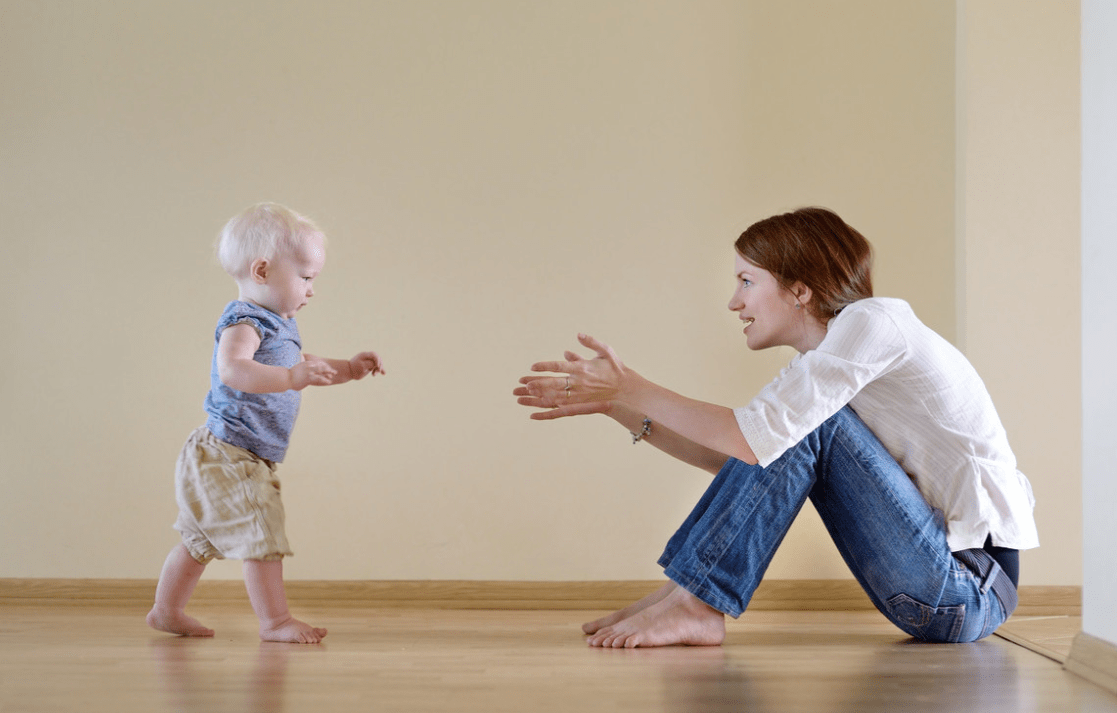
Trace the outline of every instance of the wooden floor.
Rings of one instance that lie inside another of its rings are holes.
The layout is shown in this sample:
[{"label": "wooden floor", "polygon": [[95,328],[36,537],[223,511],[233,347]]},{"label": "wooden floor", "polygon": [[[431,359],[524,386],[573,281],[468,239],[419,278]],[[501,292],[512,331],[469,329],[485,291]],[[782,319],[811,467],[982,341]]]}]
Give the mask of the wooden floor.
[{"label": "wooden floor", "polygon": [[[214,639],[182,639],[149,630],[143,623],[144,608],[132,606],[21,603],[0,605],[0,712],[248,711],[332,713],[346,711],[656,711],[888,712],[1117,711],[1117,697],[1065,671],[1055,659],[1078,625],[1066,617],[1038,617],[1032,627],[1045,638],[1047,653],[1037,653],[1000,636],[968,645],[927,645],[909,639],[874,612],[749,612],[731,624],[724,647],[620,650],[598,650],[585,647],[578,625],[602,612],[385,609],[322,606],[296,609],[297,616],[331,631],[324,644],[311,647],[258,642],[254,617],[246,604],[200,603],[191,612],[218,631]],[[1027,634],[1029,619],[1013,620]]]}]

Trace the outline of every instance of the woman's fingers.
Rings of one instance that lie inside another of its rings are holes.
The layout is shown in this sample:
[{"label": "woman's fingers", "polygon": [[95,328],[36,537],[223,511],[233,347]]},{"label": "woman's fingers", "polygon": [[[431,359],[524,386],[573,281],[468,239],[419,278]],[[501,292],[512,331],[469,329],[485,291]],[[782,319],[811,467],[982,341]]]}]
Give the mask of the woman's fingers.
[{"label": "woman's fingers", "polygon": [[[570,350],[565,350],[562,361],[549,361],[537,362],[531,366],[531,371],[540,372],[545,371],[569,374],[575,372],[574,362],[583,361],[584,357]],[[579,334],[578,338],[580,343],[596,352],[599,356],[615,360],[615,355],[610,347],[589,335]]]},{"label": "woman's fingers", "polygon": [[610,406],[609,402],[586,402],[588,403],[572,404],[560,406],[543,411],[534,412],[529,417],[534,420],[552,420],[564,417],[602,413],[608,410]]},{"label": "woman's fingers", "polygon": [[611,348],[607,345],[593,337],[587,334],[580,334],[577,335],[579,342],[584,346],[596,352],[599,356],[608,357],[612,352]]},{"label": "woman's fingers", "polygon": [[569,382],[569,376],[526,376],[520,378],[520,383],[525,385],[514,390],[514,395],[530,394],[537,395],[551,391],[566,391],[566,387]]},{"label": "woman's fingers", "polygon": [[521,377],[522,386],[516,387],[513,391],[513,395],[519,397],[516,402],[522,405],[540,408],[552,408],[570,403],[571,395],[566,386],[570,377],[529,377]]},{"label": "woman's fingers", "polygon": [[520,404],[539,408],[562,409],[557,413],[531,416],[543,420],[585,413],[595,413],[609,407],[611,395],[615,390],[616,375],[623,372],[623,366],[609,346],[586,334],[578,334],[578,340],[582,345],[596,352],[597,356],[592,359],[587,359],[570,350],[564,351],[564,360],[540,361],[531,366],[531,372],[549,372],[549,375],[534,375],[524,376],[519,379],[520,386],[513,391]]},{"label": "woman's fingers", "polygon": [[531,371],[536,372],[552,372],[569,373],[572,369],[571,361],[545,361],[536,363],[531,366]]},{"label": "woman's fingers", "polygon": [[599,357],[608,360],[613,366],[619,370],[624,368],[619,358],[610,346],[587,334],[579,333],[578,338],[580,343],[596,352]]}]

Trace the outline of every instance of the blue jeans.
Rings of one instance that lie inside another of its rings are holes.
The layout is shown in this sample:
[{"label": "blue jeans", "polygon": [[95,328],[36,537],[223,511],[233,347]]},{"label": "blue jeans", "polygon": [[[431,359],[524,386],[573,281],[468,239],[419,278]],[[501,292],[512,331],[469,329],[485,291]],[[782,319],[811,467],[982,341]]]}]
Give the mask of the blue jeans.
[{"label": "blue jeans", "polygon": [[902,468],[852,410],[847,406],[766,468],[730,458],[668,545],[659,561],[668,577],[711,607],[736,618],[744,611],[784,536],[809,496],[850,570],[876,606],[891,622],[913,637],[934,642],[969,642],[988,636],[1008,617],[990,585],[1001,569],[993,562],[993,571],[982,578],[950,553],[942,512],[929,506]]}]

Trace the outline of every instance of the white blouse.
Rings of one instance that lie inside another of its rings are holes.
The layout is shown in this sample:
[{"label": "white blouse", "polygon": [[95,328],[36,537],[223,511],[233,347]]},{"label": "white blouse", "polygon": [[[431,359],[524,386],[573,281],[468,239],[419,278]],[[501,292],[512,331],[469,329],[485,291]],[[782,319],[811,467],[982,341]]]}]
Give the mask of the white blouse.
[{"label": "white blouse", "polygon": [[734,410],[740,429],[762,466],[767,466],[848,403],[912,479],[927,502],[944,512],[951,551],[982,547],[988,534],[996,546],[1020,549],[1038,547],[1038,535],[1033,516],[1034,499],[1028,479],[1019,472],[1005,432],[986,387],[968,360],[951,344],[920,322],[905,300],[872,297],[847,306],[829,323],[826,337],[816,349],[799,355],[746,406]]}]

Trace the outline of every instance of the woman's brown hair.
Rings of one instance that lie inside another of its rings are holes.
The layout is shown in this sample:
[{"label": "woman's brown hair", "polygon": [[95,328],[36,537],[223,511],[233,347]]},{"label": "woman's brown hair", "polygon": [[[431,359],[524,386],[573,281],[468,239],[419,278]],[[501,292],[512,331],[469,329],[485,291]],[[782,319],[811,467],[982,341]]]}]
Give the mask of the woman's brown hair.
[{"label": "woman's brown hair", "polygon": [[761,220],[744,231],[735,243],[736,250],[745,259],[773,274],[782,287],[791,288],[797,281],[811,289],[812,297],[807,307],[813,315],[825,323],[848,304],[872,296],[871,274],[872,247],[864,237],[833,212],[823,208],[811,207]]}]

